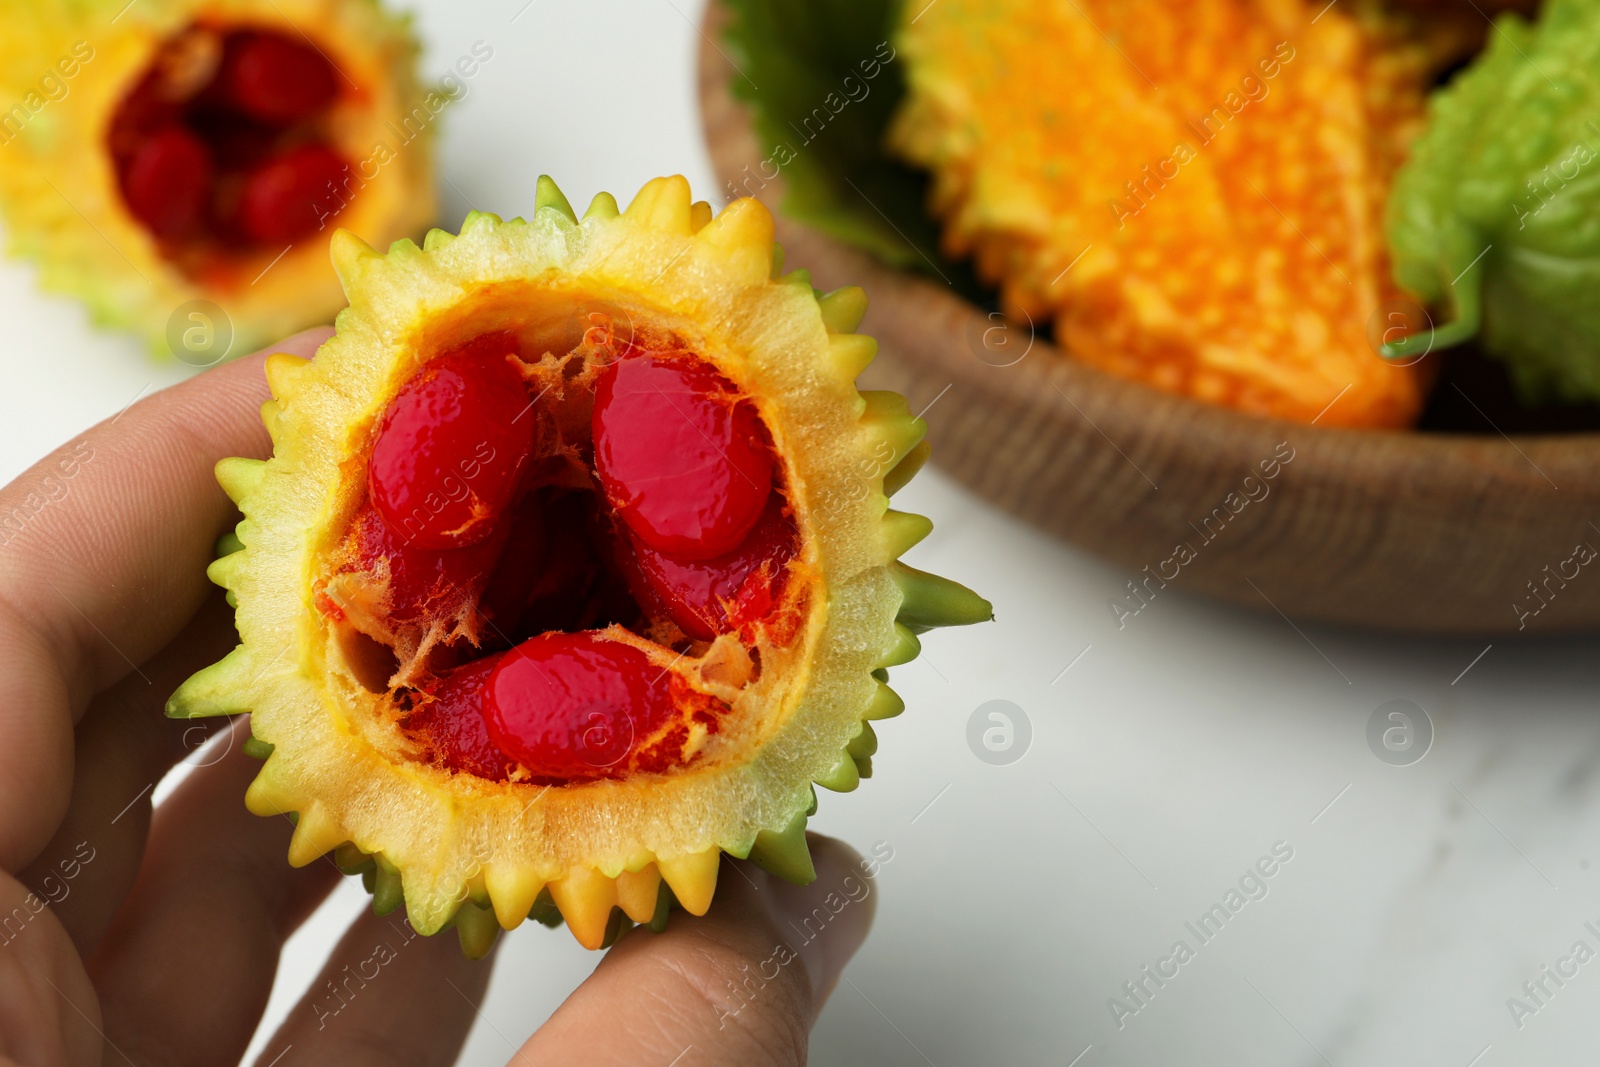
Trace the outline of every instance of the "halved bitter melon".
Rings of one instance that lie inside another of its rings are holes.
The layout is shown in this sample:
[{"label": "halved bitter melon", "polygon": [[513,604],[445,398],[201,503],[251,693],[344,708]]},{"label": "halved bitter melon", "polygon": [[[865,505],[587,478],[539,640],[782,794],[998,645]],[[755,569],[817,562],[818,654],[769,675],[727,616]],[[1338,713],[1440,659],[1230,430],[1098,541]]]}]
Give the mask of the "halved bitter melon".
[{"label": "halved bitter melon", "polygon": [[207,309],[195,323],[211,333],[175,354],[197,364],[251,350],[304,326],[327,321],[344,303],[326,251],[335,224],[381,243],[420,233],[434,215],[430,141],[447,97],[421,89],[413,71],[418,48],[406,21],[386,13],[375,0],[0,0],[0,197],[13,253],[38,261],[42,286],[84,299],[98,323],[137,331],[155,351],[169,348],[169,317],[196,300],[216,305],[229,322]]},{"label": "halved bitter melon", "polygon": [[916,657],[926,628],[988,620],[990,604],[963,587],[897,561],[932,525],[887,503],[926,457],[925,426],[894,393],[859,393],[853,383],[877,347],[853,331],[866,307],[859,288],[816,294],[805,271],[782,274],[770,213],[756,200],[736,200],[717,216],[677,177],[652,180],[624,212],[603,193],[579,220],[555,184],[542,177],[532,220],[470,214],[459,236],[437,231],[379,254],[347,232],[334,237],[333,257],[351,302],[314,362],[269,358],[271,460],[224,459],[217,476],[245,515],[209,572],[236,604],[240,647],[181,686],[167,708],[174,717],[251,712],[252,750],[267,759],[246,800],[257,814],[296,813],[290,861],[303,865],[336,848],[345,870],[364,870],[380,910],[405,903],[411,923],[427,934],[454,922],[472,955],[527,917],[564,921],[586,947],[604,946],[625,923],[661,922],[672,900],[698,915],[709,907],[724,851],[802,883],[813,876],[804,834],[818,785],[846,792],[868,773],[876,741],[870,722],[902,711],[885,669]]},{"label": "halved bitter melon", "polygon": [[1032,3],[1027,0],[943,0],[905,5],[896,42],[906,63],[907,93],[889,131],[894,153],[933,174],[930,209],[941,221],[944,252],[973,258],[980,277],[1000,287],[1002,303],[1022,322],[1053,319],[1056,339],[1069,354],[1108,372],[1165,390],[1263,415],[1334,426],[1408,426],[1420,413],[1431,368],[1404,368],[1379,360],[1368,338],[1369,326],[1399,293],[1390,280],[1381,231],[1382,203],[1391,175],[1422,121],[1428,78],[1472,38],[1453,18],[1407,16],[1376,3],[1228,0],[1205,4]]}]

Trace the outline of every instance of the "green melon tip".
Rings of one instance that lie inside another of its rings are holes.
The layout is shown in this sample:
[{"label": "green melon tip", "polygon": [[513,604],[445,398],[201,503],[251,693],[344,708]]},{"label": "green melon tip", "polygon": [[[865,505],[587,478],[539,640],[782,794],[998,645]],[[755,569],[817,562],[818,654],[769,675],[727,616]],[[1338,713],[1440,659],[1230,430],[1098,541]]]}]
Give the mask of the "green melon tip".
[{"label": "green melon tip", "polygon": [[461,230],[463,234],[473,230],[486,229],[501,225],[504,220],[498,215],[493,213],[475,210],[470,210],[463,220]]},{"label": "green melon tip", "polygon": [[[540,891],[529,913],[529,918],[549,928],[554,928],[562,925],[564,919],[549,890],[547,886]],[[665,894],[668,890],[664,881],[661,886],[661,893]],[[658,897],[658,911],[660,906]]]},{"label": "green melon tip", "polygon": [[620,209],[615,198],[611,193],[602,191],[594,196],[584,215],[585,220],[592,218],[603,219],[617,218],[620,213]]},{"label": "green melon tip", "polygon": [[858,286],[846,286],[827,293],[816,294],[824,323],[830,333],[841,334],[855,332],[866,314],[868,302],[865,290]]},{"label": "green melon tip", "polygon": [[833,792],[844,793],[854,791],[859,785],[860,777],[854,760],[848,752],[842,752],[832,767],[814,779],[815,783]]},{"label": "green melon tip", "polygon": [[655,914],[647,925],[654,933],[664,933],[668,924],[670,914],[676,904],[676,898],[669,885],[663,880],[659,885]]},{"label": "green melon tip", "polygon": [[404,900],[402,875],[379,857],[374,868],[373,905],[375,914],[382,916],[388,915],[401,906]]},{"label": "green melon tip", "polygon": [[547,175],[540,175],[537,180],[536,195],[536,213],[547,208],[554,210],[571,223],[576,224],[578,220],[577,216],[569,201],[553,179]]},{"label": "green melon tip", "polygon": [[883,488],[884,496],[893,496],[908,483],[922,468],[931,454],[931,443],[924,439],[910,449],[904,457],[884,475]]},{"label": "green melon tip", "polygon": [[348,841],[336,847],[333,853],[333,862],[344,873],[348,875],[362,874],[376,867],[376,861],[372,856],[364,852],[352,843]]},{"label": "green melon tip", "polygon": [[613,907],[608,919],[607,928],[601,943],[601,949],[609,948],[625,933],[636,925],[617,907]]},{"label": "green melon tip", "polygon": [[891,565],[891,573],[903,594],[897,621],[915,631],[923,632],[936,627],[970,625],[994,620],[994,610],[990,602],[965,586],[937,575],[915,569],[897,561]]},{"label": "green melon tip", "polygon": [[861,721],[860,726],[860,731],[848,744],[846,750],[853,758],[860,759],[870,757],[876,753],[878,745],[878,740],[876,734],[869,721]]},{"label": "green melon tip", "polygon": [[804,812],[799,812],[779,830],[763,830],[758,833],[748,858],[762,869],[795,885],[806,885],[815,880],[816,875],[806,834],[808,815]]},{"label": "green melon tip", "polygon": [[499,937],[502,928],[492,908],[484,908],[468,900],[460,905],[453,920],[462,952],[468,959],[479,960],[488,955]]},{"label": "green melon tip", "polygon": [[164,710],[168,717],[178,719],[202,718],[237,714],[250,710],[242,700],[243,682],[249,679],[252,671],[245,646],[241,644],[224,658],[202,669],[183,682],[167,701]]}]

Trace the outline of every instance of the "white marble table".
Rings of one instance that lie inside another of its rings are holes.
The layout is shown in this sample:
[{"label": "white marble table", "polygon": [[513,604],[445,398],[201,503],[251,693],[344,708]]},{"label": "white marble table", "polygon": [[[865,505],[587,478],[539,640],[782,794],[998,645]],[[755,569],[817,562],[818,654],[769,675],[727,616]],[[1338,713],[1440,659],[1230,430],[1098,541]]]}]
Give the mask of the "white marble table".
[{"label": "white marble table", "polygon": [[[1120,631],[1106,605],[1129,577],[998,514],[934,473],[901,498],[940,524],[911,561],[967,581],[994,599],[997,623],[929,638],[924,659],[895,673],[910,710],[881,728],[875,778],[848,798],[824,793],[816,827],[865,847],[889,843],[877,928],[824,1014],[813,1041],[817,1064],[1338,1065],[1593,1064],[1600,1037],[1600,966],[1574,945],[1600,953],[1600,668],[1594,639],[1432,640],[1334,629],[1210,604],[1170,589]],[[701,191],[714,188],[694,115],[691,73],[699,6],[686,0],[428,0],[419,6],[432,71],[483,39],[496,53],[447,119],[442,160],[448,218],[473,205],[511,215],[531,209],[534,176],[551,171],[577,200],[605,187],[626,195],[653,174],[682,170]],[[152,366],[128,340],[90,333],[77,306],[36,296],[27,268],[0,267],[0,308],[9,329],[0,353],[0,476],[9,478],[50,446],[181,374],[179,366]],[[461,1062],[499,1065],[596,962],[564,932],[524,927],[499,956],[496,982]],[[1404,767],[1380,761],[1366,740],[1372,712],[1396,699],[1423,708],[1437,733],[1425,758]],[[366,897],[348,885],[292,943],[270,1014],[278,1017],[311,979],[319,950]],[[1006,766],[983,761],[968,744],[968,722],[978,706],[1000,699],[1023,709],[1033,733],[1025,755]],[[952,392],[929,413],[933,434],[963,399]]]}]

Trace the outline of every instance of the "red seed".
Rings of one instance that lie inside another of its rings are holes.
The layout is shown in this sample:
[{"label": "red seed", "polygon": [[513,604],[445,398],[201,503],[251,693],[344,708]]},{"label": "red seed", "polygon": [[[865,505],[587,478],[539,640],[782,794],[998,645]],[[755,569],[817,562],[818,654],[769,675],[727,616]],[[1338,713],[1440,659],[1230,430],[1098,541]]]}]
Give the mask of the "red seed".
[{"label": "red seed", "polygon": [[796,554],[798,533],[792,519],[783,513],[783,498],[774,492],[764,513],[744,543],[731,553],[706,561],[684,561],[655,551],[636,537],[631,542],[638,575],[648,584],[649,594],[636,595],[642,603],[662,604],[671,618],[689,637],[708,641],[720,633],[735,632],[745,624],[768,616],[781,596],[789,562]]},{"label": "red seed", "polygon": [[733,384],[708,365],[690,356],[641,355],[615,362],[598,380],[592,424],[596,470],[611,506],[638,538],[650,547],[683,559],[710,559],[739,547],[760,516],[772,488],[772,461],[764,427],[751,404],[739,400]]},{"label": "red seed", "polygon": [[470,597],[482,590],[507,541],[504,529],[476,544],[462,549],[437,551],[410,547],[373,508],[364,508],[355,519],[358,567],[371,575],[387,571],[388,606],[385,614],[393,623],[408,624],[452,617]]},{"label": "red seed", "polygon": [[534,420],[521,376],[504,356],[467,351],[437,357],[405,384],[386,410],[371,456],[368,478],[370,500],[405,545],[415,548],[442,549],[463,547],[486,539],[511,502],[532,447]]},{"label": "red seed", "polygon": [[239,33],[230,40],[214,86],[220,99],[249,118],[275,125],[288,125],[310,117],[329,106],[338,94],[337,74],[331,63],[313,48],[275,33]]},{"label": "red seed", "polygon": [[122,191],[131,213],[159,238],[176,238],[194,232],[203,222],[210,197],[214,171],[210,154],[204,143],[184,126],[173,125],[156,132],[138,147],[127,164],[122,179]]},{"label": "red seed", "polygon": [[406,725],[423,733],[432,741],[437,759],[451,770],[495,781],[506,781],[509,760],[490,738],[482,710],[485,683],[501,660],[499,656],[490,656],[467,664],[443,675],[418,699],[417,708],[406,720]]},{"label": "red seed", "polygon": [[349,168],[343,157],[325,145],[306,145],[274,157],[255,167],[245,176],[238,205],[238,226],[245,236],[256,242],[269,245],[290,244],[325,227],[344,208],[346,192],[344,182]]},{"label": "red seed", "polygon": [[484,688],[484,714],[490,737],[503,752],[522,763],[535,778],[570,781],[618,776],[627,770],[628,757],[676,713],[668,673],[633,646],[604,639],[594,632],[542,634],[522,643],[502,658]]}]

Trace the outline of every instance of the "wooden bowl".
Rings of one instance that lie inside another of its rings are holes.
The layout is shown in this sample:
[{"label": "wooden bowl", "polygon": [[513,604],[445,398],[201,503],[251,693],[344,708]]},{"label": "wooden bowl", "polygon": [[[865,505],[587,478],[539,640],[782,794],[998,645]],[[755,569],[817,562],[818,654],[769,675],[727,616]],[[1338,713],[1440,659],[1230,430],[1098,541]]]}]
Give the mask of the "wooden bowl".
[{"label": "wooden bowl", "polygon": [[[861,284],[871,297],[863,331],[878,337],[880,352],[861,384],[905,393],[914,412],[926,409],[935,464],[1002,508],[1126,568],[1135,586],[1108,603],[1107,612],[1128,626],[1143,602],[1169,588],[1201,593],[1287,616],[1440,633],[1553,632],[1600,624],[1600,433],[1505,436],[1484,422],[1485,434],[1346,430],[1260,418],[1164,393],[1078,364],[1028,328],[993,317],[934,282],[889,266],[782,216],[781,175],[756,193],[777,215],[777,234],[790,267],[807,267],[818,289]],[[713,0],[702,36],[698,90],[711,157],[724,183],[743,182],[763,158],[745,107],[729,93],[731,64],[715,45],[723,17]]]}]

